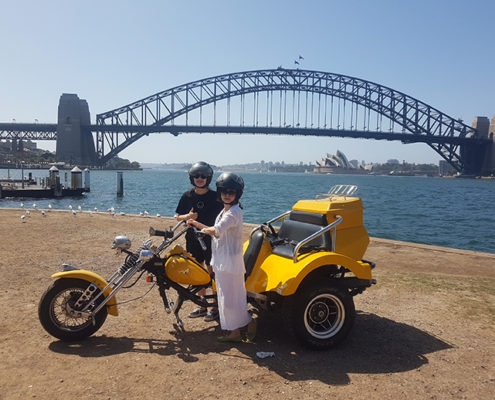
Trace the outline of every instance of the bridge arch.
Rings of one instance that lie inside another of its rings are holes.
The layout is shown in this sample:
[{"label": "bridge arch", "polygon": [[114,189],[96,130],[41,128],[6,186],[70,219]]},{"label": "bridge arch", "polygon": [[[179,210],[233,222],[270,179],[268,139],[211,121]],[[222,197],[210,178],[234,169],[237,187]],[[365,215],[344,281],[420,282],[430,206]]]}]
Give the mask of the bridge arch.
[{"label": "bridge arch", "polygon": [[[339,118],[341,101],[344,107],[343,116],[345,122],[347,101],[356,109],[354,121],[353,107],[350,114],[351,124],[349,129],[342,127],[343,131],[357,130],[359,108],[364,130],[370,132],[371,112],[375,114],[377,123],[383,116],[391,125],[397,124],[402,132],[401,140],[408,143],[414,135],[414,142],[419,137],[459,171],[466,169],[465,162],[461,155],[459,143],[448,139],[465,138],[476,130],[460,121],[409,95],[382,85],[361,79],[340,74],[307,70],[278,68],[225,74],[195,81],[166,90],[119,108],[97,115],[97,124],[101,129],[97,134],[97,154],[100,161],[105,162],[142,137],[152,132],[160,131],[159,127],[173,123],[182,116],[186,116],[186,126],[188,122],[187,115],[194,111],[225,100],[242,97],[249,94],[268,93],[279,93],[281,102],[285,92],[285,102],[289,91],[295,101],[295,93],[318,94],[317,104],[311,104],[311,115],[316,114],[314,107],[318,107],[318,116],[325,100],[325,113],[327,109],[328,98],[332,103],[332,113],[334,98],[339,100]],[[282,126],[282,116],[280,115],[280,126],[291,130],[290,134],[309,134],[304,132],[307,128],[291,126]],[[124,141],[119,143],[118,139],[108,132],[108,125],[115,131],[118,127],[124,135]],[[316,127],[310,131],[320,130],[324,136],[326,127],[318,123]],[[110,148],[105,154],[105,144]],[[383,128],[377,125],[376,132]]]}]

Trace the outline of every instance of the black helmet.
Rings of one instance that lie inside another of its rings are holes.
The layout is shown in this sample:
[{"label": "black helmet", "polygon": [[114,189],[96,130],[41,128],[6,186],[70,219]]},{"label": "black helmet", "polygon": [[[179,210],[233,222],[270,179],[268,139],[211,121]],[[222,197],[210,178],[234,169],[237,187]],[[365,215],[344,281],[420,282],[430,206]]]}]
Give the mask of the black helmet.
[{"label": "black helmet", "polygon": [[213,174],[213,170],[209,164],[205,162],[201,161],[194,164],[193,164],[189,171],[189,177],[190,181],[193,186],[196,186],[194,182],[194,176],[201,175],[207,176],[206,177],[206,185],[203,186],[203,188],[208,186],[211,182]]},{"label": "black helmet", "polygon": [[231,204],[238,204],[239,200],[243,193],[244,183],[243,179],[239,176],[233,173],[224,172],[216,179],[216,184],[217,192],[220,199],[221,190],[230,189],[236,190],[237,193],[235,199]]}]

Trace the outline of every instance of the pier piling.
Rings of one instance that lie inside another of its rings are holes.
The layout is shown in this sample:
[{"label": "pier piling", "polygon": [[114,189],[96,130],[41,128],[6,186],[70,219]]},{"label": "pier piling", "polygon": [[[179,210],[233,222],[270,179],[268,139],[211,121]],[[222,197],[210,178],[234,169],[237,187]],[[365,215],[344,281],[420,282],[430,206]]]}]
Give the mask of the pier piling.
[{"label": "pier piling", "polygon": [[119,172],[121,171],[117,172],[117,196],[122,197],[124,193],[124,187],[123,176],[123,172]]},{"label": "pier piling", "polygon": [[86,192],[90,192],[90,170],[87,168],[85,168],[84,171],[84,189]]}]

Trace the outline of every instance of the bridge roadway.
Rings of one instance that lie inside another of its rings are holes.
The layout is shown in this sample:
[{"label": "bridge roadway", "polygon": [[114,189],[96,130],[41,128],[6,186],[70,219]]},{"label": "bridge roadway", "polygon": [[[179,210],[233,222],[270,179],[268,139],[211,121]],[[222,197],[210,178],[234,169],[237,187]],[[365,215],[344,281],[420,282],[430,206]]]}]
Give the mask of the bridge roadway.
[{"label": "bridge roadway", "polygon": [[[396,141],[400,141],[404,143],[427,143],[460,145],[467,144],[474,144],[479,145],[491,142],[487,139],[465,137],[443,136],[423,134],[409,134],[394,132],[351,130],[323,129],[319,128],[281,127],[232,126],[208,126],[174,125],[148,126],[138,125],[81,125],[81,128],[86,129],[91,132],[134,133],[169,133],[175,136],[184,133],[223,133],[246,134],[270,134],[327,137],[341,137]],[[35,140],[57,140],[57,124],[23,123],[0,123],[0,139]]]}]

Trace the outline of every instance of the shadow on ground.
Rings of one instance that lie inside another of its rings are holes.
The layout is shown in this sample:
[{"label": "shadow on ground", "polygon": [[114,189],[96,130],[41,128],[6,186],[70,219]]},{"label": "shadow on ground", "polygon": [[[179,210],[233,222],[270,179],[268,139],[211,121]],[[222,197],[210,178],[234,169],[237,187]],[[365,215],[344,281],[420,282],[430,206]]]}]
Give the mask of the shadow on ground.
[{"label": "shadow on ground", "polygon": [[[130,352],[150,353],[177,356],[186,362],[196,362],[199,354],[219,353],[234,347],[258,364],[264,366],[286,379],[292,381],[316,380],[333,385],[344,385],[350,382],[349,374],[377,374],[403,372],[418,368],[428,362],[426,354],[453,347],[438,338],[412,326],[381,317],[374,314],[358,313],[354,326],[348,339],[336,348],[325,351],[311,351],[300,346],[292,335],[288,334],[278,318],[264,315],[259,319],[258,339],[255,344],[240,343],[236,344],[217,343],[216,338],[220,332],[218,326],[199,331],[185,332],[173,331],[175,338],[165,340],[142,338],[96,336],[82,342],[68,343],[57,341],[50,344],[50,349],[55,352],[66,354],[74,354],[84,357],[98,357]],[[260,359],[255,354],[260,351],[275,352],[275,357]]]}]

